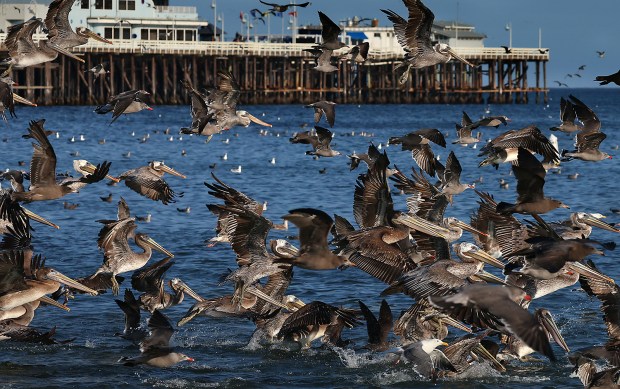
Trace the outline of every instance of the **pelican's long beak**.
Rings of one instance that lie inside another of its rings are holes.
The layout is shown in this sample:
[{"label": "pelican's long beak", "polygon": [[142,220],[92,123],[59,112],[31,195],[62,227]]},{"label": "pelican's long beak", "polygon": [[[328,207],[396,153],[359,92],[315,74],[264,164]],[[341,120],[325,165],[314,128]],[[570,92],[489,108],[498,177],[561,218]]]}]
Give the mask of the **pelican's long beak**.
[{"label": "pelican's long beak", "polygon": [[490,237],[487,233],[480,231],[476,229],[470,225],[459,220],[455,220],[451,222],[451,225],[458,227],[462,229],[471,233],[481,235],[486,237]]},{"label": "pelican's long beak", "polygon": [[61,304],[55,300],[46,296],[44,296],[40,298],[39,301],[49,305],[54,306],[58,308],[62,309],[68,312],[70,311],[70,308],[63,304]]},{"label": "pelican's long beak", "polygon": [[452,48],[448,48],[448,51],[452,57],[472,67],[476,67],[477,66],[473,64],[462,57],[455,52]]},{"label": "pelican's long beak", "polygon": [[288,306],[274,299],[270,296],[268,295],[256,288],[248,288],[247,292],[275,306],[289,310]]},{"label": "pelican's long beak", "polygon": [[61,283],[69,287],[83,291],[92,295],[98,295],[97,291],[85,286],[55,270],[50,271],[47,276],[47,277],[53,280]]},{"label": "pelican's long beak", "polygon": [[568,353],[570,350],[560,332],[553,318],[548,310],[544,309],[539,309],[536,313],[537,318],[538,317],[539,321],[546,331],[554,340],[560,347]]},{"label": "pelican's long beak", "polygon": [[[96,166],[89,162],[87,162],[86,165],[80,167],[80,169],[86,171],[87,173],[94,174],[96,170]],[[108,179],[117,183],[120,182],[120,179],[109,174],[108,173],[105,177]]]},{"label": "pelican's long beak", "polygon": [[481,270],[472,276],[472,277],[477,278],[488,283],[498,284],[502,285],[506,285],[506,282],[502,279],[496,276],[491,273]]},{"label": "pelican's long beak", "polygon": [[474,353],[482,358],[487,360],[488,361],[492,364],[494,368],[501,372],[505,372],[506,370],[505,366],[500,363],[483,345],[479,344],[478,345],[474,347]]},{"label": "pelican's long beak", "polygon": [[436,320],[440,320],[441,322],[445,324],[461,330],[468,333],[472,333],[472,330],[459,321],[447,315],[440,313],[433,313],[424,317],[421,321],[427,321],[432,319]]},{"label": "pelican's long beak", "polygon": [[154,240],[153,239],[149,237],[145,237],[145,240],[147,244],[148,244],[154,249],[172,258],[174,258],[174,254],[167,250]]},{"label": "pelican's long beak", "polygon": [[54,223],[42,217],[27,209],[22,207],[27,217],[33,220],[46,225],[50,226],[54,228],[59,229],[60,227]]},{"label": "pelican's long beak", "polygon": [[38,105],[34,103],[33,103],[26,99],[22,97],[15,93],[13,93],[13,97],[14,101],[18,102],[22,104],[28,105],[36,107]]},{"label": "pelican's long beak", "polygon": [[83,59],[72,53],[66,49],[54,44],[51,44],[50,47],[54,50],[64,55],[79,61],[83,63],[85,62]]},{"label": "pelican's long beak", "polygon": [[173,288],[176,289],[180,290],[187,294],[194,299],[199,302],[204,301],[204,299],[189,287],[185,282],[178,278],[175,278],[170,281]]},{"label": "pelican's long beak", "polygon": [[504,264],[500,261],[492,256],[482,249],[477,249],[479,250],[474,250],[463,252],[466,255],[481,262],[485,263],[500,269],[504,269]]},{"label": "pelican's long beak", "polygon": [[[295,299],[294,301],[290,302],[290,305],[297,310],[301,308],[306,305],[304,302],[299,299]],[[290,307],[289,310],[291,310]]]},{"label": "pelican's long beak", "polygon": [[272,125],[261,120],[257,118],[249,113],[247,113],[248,118],[253,122],[260,125],[268,127],[272,127]]},{"label": "pelican's long beak", "polygon": [[614,285],[615,281],[611,278],[583,264],[579,262],[568,262],[568,267],[581,275],[600,281],[609,283],[610,285]]},{"label": "pelican's long beak", "polygon": [[84,34],[91,38],[104,43],[112,44],[114,43],[102,37],[94,32],[90,30],[86,29],[84,32]]},{"label": "pelican's long beak", "polygon": [[620,233],[620,230],[615,228],[611,225],[600,220],[600,219],[588,214],[583,218],[583,222],[591,226],[600,228],[609,231],[613,232]]},{"label": "pelican's long beak", "polygon": [[186,176],[168,166],[164,164],[162,164],[157,168],[167,173],[180,177],[185,179],[186,177]]},{"label": "pelican's long beak", "polygon": [[402,214],[392,220],[398,224],[404,225],[410,228],[423,233],[433,236],[442,238],[447,240],[449,236],[450,232],[448,229],[444,228],[426,220],[417,216],[413,215],[408,215]]}]

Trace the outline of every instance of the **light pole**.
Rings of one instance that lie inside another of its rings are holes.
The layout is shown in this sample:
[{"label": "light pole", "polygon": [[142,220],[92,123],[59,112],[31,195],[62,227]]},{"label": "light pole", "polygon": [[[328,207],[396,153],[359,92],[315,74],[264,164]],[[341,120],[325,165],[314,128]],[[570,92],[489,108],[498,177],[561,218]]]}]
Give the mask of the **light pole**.
[{"label": "light pole", "polygon": [[224,22],[224,13],[221,13],[217,20],[220,22],[221,22],[221,28],[222,32],[220,36],[220,41],[223,42],[225,41],[225,37]]},{"label": "light pole", "polygon": [[216,0],[212,0],[211,5],[212,10],[213,8],[214,17],[213,15],[214,25],[213,36],[213,40],[216,41],[217,39],[217,17],[216,4]]},{"label": "light pole", "polygon": [[505,27],[505,30],[509,32],[509,48],[512,48],[512,25],[510,21]]}]

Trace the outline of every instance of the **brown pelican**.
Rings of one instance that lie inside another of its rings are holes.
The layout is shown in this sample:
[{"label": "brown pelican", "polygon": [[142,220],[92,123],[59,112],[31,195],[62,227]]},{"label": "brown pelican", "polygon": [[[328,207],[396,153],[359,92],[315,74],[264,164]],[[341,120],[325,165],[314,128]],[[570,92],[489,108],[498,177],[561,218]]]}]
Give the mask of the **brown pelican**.
[{"label": "brown pelican", "polygon": [[136,366],[142,364],[146,364],[154,367],[163,368],[170,367],[180,362],[185,361],[194,362],[194,359],[182,353],[175,352],[169,343],[174,331],[173,327],[169,321],[161,312],[156,310],[152,314],[147,323],[151,334],[141,342],[140,347],[141,355],[131,358],[123,357],[118,361],[127,366]]},{"label": "brown pelican", "polygon": [[404,84],[407,80],[410,68],[421,68],[447,62],[454,58],[470,66],[475,66],[457,54],[448,45],[439,43],[433,46],[431,40],[431,29],[434,19],[434,13],[429,9],[419,0],[402,0],[409,11],[409,19],[407,21],[393,11],[389,10],[380,10],[388,15],[388,19],[394,23],[394,31],[399,43],[406,52],[404,60],[395,70],[400,83]]},{"label": "brown pelican", "polygon": [[576,117],[575,110],[572,101],[567,100],[562,97],[560,103],[560,119],[562,122],[559,126],[550,128],[551,131],[559,131],[567,133],[573,133],[571,132],[581,131],[583,128],[575,123]]},{"label": "brown pelican", "polygon": [[21,251],[8,251],[0,252],[0,271],[2,275],[0,285],[0,311],[6,311],[37,300],[46,295],[56,292],[62,283],[69,286],[93,295],[97,295],[97,291],[86,287],[70,278],[51,268],[45,266],[45,260],[39,255],[34,255],[30,249]]},{"label": "brown pelican", "polygon": [[8,27],[8,33],[4,43],[8,50],[10,58],[6,60],[10,67],[23,68],[51,61],[57,58],[59,53],[63,54],[84,63],[84,60],[71,53],[71,52],[53,43],[49,40],[40,40],[37,45],[33,42],[32,35],[38,28],[44,26],[43,22],[39,19],[34,17],[28,21]]},{"label": "brown pelican", "polygon": [[301,307],[287,318],[283,324],[278,334],[278,338],[288,339],[299,343],[302,349],[306,349],[310,347],[312,342],[317,339],[322,339],[322,341],[338,346],[342,343],[340,336],[341,332],[344,327],[351,328],[359,324],[354,310],[339,308],[329,304],[319,301],[314,301]]},{"label": "brown pelican", "polygon": [[600,85],[606,85],[612,82],[620,86],[620,69],[619,71],[613,74],[605,76],[597,76],[595,80],[600,81]]},{"label": "brown pelican", "polygon": [[391,310],[386,300],[382,300],[379,313],[379,318],[378,320],[369,308],[360,300],[358,300],[359,305],[366,321],[369,340],[366,348],[376,351],[385,351],[388,347],[388,337],[393,325],[393,318]]},{"label": "brown pelican", "polygon": [[453,372],[457,371],[445,354],[436,348],[439,346],[448,346],[448,344],[438,339],[425,339],[388,351],[398,355],[397,363],[402,360],[408,363],[412,363],[417,373],[427,379],[436,380],[439,369],[449,370]]},{"label": "brown pelican", "polygon": [[109,98],[108,102],[104,105],[96,107],[94,111],[99,114],[106,114],[113,111],[112,119],[110,124],[117,120],[121,114],[127,114],[139,112],[145,109],[151,111],[151,107],[147,105],[144,101],[151,94],[144,90],[130,90],[118,94]]},{"label": "brown pelican", "polygon": [[519,147],[517,161],[519,165],[513,165],[512,169],[518,182],[517,187],[518,198],[516,203],[512,204],[501,202],[497,205],[497,212],[502,213],[542,214],[558,208],[570,208],[559,200],[545,197],[543,190],[546,173],[542,165],[530,152],[523,148]]},{"label": "brown pelican", "polygon": [[392,145],[397,144],[401,144],[402,150],[408,150],[412,151],[412,157],[421,169],[428,173],[431,177],[435,175],[435,166],[436,160],[429,143],[432,142],[442,147],[446,147],[445,139],[442,133],[436,129],[421,129],[400,137],[392,137],[388,140],[388,144]]},{"label": "brown pelican", "polygon": [[[110,281],[114,295],[118,295],[119,291],[119,286],[115,275],[136,270],[144,266],[148,261],[152,254],[152,249],[159,251],[170,257],[175,257],[172,253],[165,249],[146,234],[140,233],[135,233],[136,226],[134,218],[127,218],[111,223],[105,223],[103,228],[99,231],[99,239],[98,244],[100,248],[104,250],[104,261],[102,265],[94,274],[89,277],[90,281],[96,279],[99,274],[105,275]],[[130,246],[128,240],[132,235],[134,238],[135,244],[144,251],[141,253],[134,252]]]},{"label": "brown pelican", "polygon": [[455,368],[456,372],[443,371],[446,376],[463,374],[467,370],[477,361],[481,362],[484,360],[489,361],[492,367],[500,372],[505,372],[506,368],[486,349],[482,342],[487,333],[487,332],[475,337],[466,336],[452,343],[443,350],[445,355]]},{"label": "brown pelican", "polygon": [[74,3],[72,0],[55,0],[50,3],[45,20],[45,25],[48,31],[48,40],[52,47],[59,47],[65,50],[88,43],[89,37],[102,42],[112,44],[110,41],[100,36],[87,28],[82,27],[78,27],[74,33],[69,21],[69,14]]},{"label": "brown pelican", "polygon": [[290,211],[282,218],[296,225],[299,229],[299,236],[301,247],[299,255],[290,261],[293,265],[303,268],[314,270],[327,270],[339,268],[347,263],[346,258],[342,256],[334,254],[328,247],[327,237],[333,224],[333,219],[326,213],[317,209],[307,208],[299,208]]},{"label": "brown pelican", "polygon": [[44,131],[43,125],[46,120],[42,119],[38,121],[31,121],[28,129],[30,136],[38,142],[33,144],[34,150],[30,167],[30,190],[27,192],[13,192],[13,198],[19,201],[36,201],[56,199],[70,193],[74,193],[87,184],[96,183],[107,177],[113,179],[115,179],[107,174],[111,163],[105,161],[93,169],[91,164],[80,164],[81,168],[88,171],[88,174],[78,179],[74,179],[66,180],[60,183],[56,183],[56,156],[53,148]]},{"label": "brown pelican", "polygon": [[446,296],[432,296],[428,298],[432,305],[447,313],[454,314],[479,328],[489,328],[515,335],[515,336],[533,349],[547,356],[550,360],[555,361],[555,357],[549,342],[548,336],[537,319],[530,313],[518,304],[523,300],[531,300],[530,296],[526,295],[521,289],[509,286],[494,286],[482,284],[464,286],[458,293]]},{"label": "brown pelican", "polygon": [[261,0],[258,1],[261,3],[272,7],[273,8],[269,11],[276,12],[285,12],[291,7],[302,7],[304,8],[311,4],[310,2],[306,2],[297,4],[292,3],[290,4],[285,4],[281,5],[273,3],[268,3]]},{"label": "brown pelican", "polygon": [[15,109],[14,105],[16,101],[20,103],[32,106],[37,106],[37,105],[21,97],[13,92],[13,86],[17,84],[11,79],[12,78],[0,76],[0,116],[5,122],[7,119],[5,111],[8,110],[11,117],[17,117],[15,113]]},{"label": "brown pelican", "polygon": [[335,23],[326,15],[320,11],[318,12],[322,27],[321,33],[322,37],[322,43],[318,46],[322,49],[333,50],[337,50],[343,47],[347,47],[345,44],[338,40],[338,37],[341,32],[341,28]]},{"label": "brown pelican", "polygon": [[187,177],[166,165],[161,161],[151,161],[149,165],[127,171],[123,173],[119,176],[119,180],[124,180],[126,185],[131,189],[140,194],[155,201],[162,201],[163,205],[172,202],[176,202],[174,199],[176,194],[162,178],[165,173],[168,173],[183,178]]},{"label": "brown pelican", "polygon": [[191,107],[190,111],[192,120],[190,129],[186,127],[180,129],[181,132],[189,134],[193,133],[211,137],[213,135],[220,132],[220,129],[213,125],[207,126],[213,118],[213,112],[210,112],[206,102],[206,96],[205,96],[193,88],[190,83],[186,81],[182,81],[183,86],[186,88],[191,97]]},{"label": "brown pelican", "polygon": [[293,137],[289,139],[291,143],[299,143],[312,145],[313,149],[312,151],[306,151],[306,155],[312,155],[326,157],[332,157],[341,155],[341,153],[331,148],[331,142],[334,134],[329,130],[323,127],[315,126],[316,135],[312,135],[310,131],[300,133],[296,133]]},{"label": "brown pelican", "polygon": [[560,237],[564,239],[571,239],[588,238],[592,231],[592,227],[597,227],[612,232],[620,233],[620,230],[609,224],[599,220],[606,217],[600,214],[593,214],[581,212],[576,212],[571,214],[569,219],[561,222],[553,222],[549,224]]},{"label": "brown pelican", "polygon": [[360,162],[361,161],[365,162],[368,168],[372,168],[372,166],[382,155],[374,144],[370,143],[367,153],[357,154],[354,150],[353,154],[347,156],[350,160],[350,169],[351,171],[355,169],[359,166]]},{"label": "brown pelican", "polygon": [[620,384],[620,367],[613,367],[599,370],[595,363],[586,358],[580,358],[576,364],[574,372],[578,377],[586,389],[587,388],[617,388]]},{"label": "brown pelican", "polygon": [[511,130],[504,133],[493,139],[482,148],[478,156],[486,156],[484,160],[480,162],[479,167],[485,166],[491,164],[497,169],[500,163],[511,162],[516,163],[518,155],[518,148],[520,147],[543,156],[545,161],[555,164],[559,164],[560,160],[558,151],[551,141],[535,126],[531,125],[519,130]]},{"label": "brown pelican", "polygon": [[115,301],[124,313],[125,319],[125,325],[122,333],[116,333],[115,335],[134,342],[140,342],[147,336],[147,332],[141,327],[140,318],[141,318],[140,309],[140,304],[135,298],[132,292],[126,288],[123,301],[116,299]]},{"label": "brown pelican", "polygon": [[[206,96],[199,93],[192,89],[190,91],[192,94],[192,128],[182,128],[181,133],[205,135],[211,136],[236,126],[248,127],[252,121],[253,122],[266,127],[273,126],[255,117],[248,112],[243,110],[237,110],[237,106],[240,94],[240,87],[233,75],[229,71],[221,70],[217,72],[219,79],[217,88],[208,91]],[[208,109],[205,117],[204,107],[195,100],[202,97]],[[194,112],[198,115],[196,118]],[[190,85],[186,84],[186,88]]]},{"label": "brown pelican", "polygon": [[448,334],[448,325],[468,333],[472,333],[472,330],[459,321],[445,314],[430,306],[426,300],[419,300],[407,310],[403,312],[395,324],[394,329],[394,334],[402,338],[402,342],[415,342],[423,339],[436,338],[442,340],[446,338]]},{"label": "brown pelican", "polygon": [[140,303],[140,307],[152,313],[156,310],[162,310],[181,303],[184,299],[184,295],[186,292],[198,301],[200,300],[193,290],[186,285],[183,281],[177,278],[172,279],[168,284],[174,293],[170,294],[165,291],[164,274],[175,262],[171,262],[169,257],[155,263],[148,267],[139,269],[134,272],[131,280],[133,289],[144,292],[138,299]]},{"label": "brown pelican", "polygon": [[314,103],[304,106],[307,108],[314,108],[314,119],[315,123],[319,123],[324,114],[327,121],[332,128],[335,122],[335,113],[336,115],[335,109],[336,103],[329,101],[321,101]]},{"label": "brown pelican", "polygon": [[21,207],[19,203],[12,199],[12,192],[9,190],[0,189],[0,234],[4,234],[11,231],[14,233],[24,233],[29,235],[30,229],[29,219],[58,229],[61,227],[25,208]]}]

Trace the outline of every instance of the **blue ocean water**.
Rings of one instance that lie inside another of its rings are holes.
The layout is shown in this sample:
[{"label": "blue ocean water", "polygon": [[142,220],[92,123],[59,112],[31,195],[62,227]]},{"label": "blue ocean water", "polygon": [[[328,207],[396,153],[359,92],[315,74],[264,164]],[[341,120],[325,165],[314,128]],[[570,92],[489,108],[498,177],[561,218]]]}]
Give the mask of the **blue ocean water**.
[{"label": "blue ocean water", "polygon": [[[385,146],[388,138],[422,128],[437,128],[448,134],[448,149],[432,146],[443,162],[453,149],[463,166],[462,182],[484,179],[476,188],[493,193],[500,201],[514,201],[516,184],[509,166],[478,168],[478,150],[450,144],[455,138],[454,123],[459,122],[464,109],[473,119],[484,115],[485,105],[338,105],[332,146],[344,156],[315,160],[304,154],[308,146],[288,143],[288,138],[304,123],[311,124],[313,113],[299,105],[243,107],[274,126],[264,137],[256,125],[218,135],[207,145],[203,137],[178,136],[178,129],[190,123],[188,106],[155,106],[153,111],[124,116],[109,126],[109,117],[94,114],[91,107],[18,107],[18,117],[0,128],[0,168],[19,169],[18,161],[28,161],[33,153],[30,141],[21,139],[29,120],[46,118],[45,128],[60,131],[60,138],[51,137],[58,159],[57,172],[70,170],[74,152],[91,162],[112,161],[111,173],[115,175],[158,159],[187,175],[187,179],[165,176],[174,190],[185,194],[177,203],[166,206],[140,196],[121,184],[113,188],[100,183],[56,201],[32,203],[29,208],[61,226],[60,231],[35,224],[34,251],[45,255],[49,265],[74,278],[93,273],[104,257],[95,244],[100,226],[95,220],[115,218],[117,198],[123,195],[135,215],[152,214],[152,222],[140,224],[138,231],[144,231],[176,255],[167,278],[180,277],[207,299],[231,293],[231,285],[217,285],[220,274],[235,266],[233,250],[223,244],[208,249],[203,242],[214,235],[215,219],[204,205],[213,201],[202,182],[211,180],[211,171],[228,184],[269,205],[264,215],[278,224],[289,209],[312,206],[352,220],[353,189],[359,171],[350,172],[345,154],[365,151],[370,141]],[[80,296],[70,303],[71,313],[49,308],[39,309],[31,326],[41,329],[57,328],[57,339],[76,339],[69,344],[48,346],[0,342],[0,387],[96,387],[308,387],[433,386],[423,381],[409,367],[388,362],[383,354],[371,354],[361,349],[367,340],[364,326],[342,334],[353,342],[351,348],[337,352],[321,349],[301,352],[283,347],[247,349],[254,324],[244,319],[215,319],[200,317],[178,329],[173,342],[197,360],[168,369],[132,368],[117,365],[118,358],[138,354],[137,348],[112,334],[123,330],[123,315],[110,293],[96,297]],[[616,158],[596,163],[573,161],[562,165],[561,174],[548,174],[545,193],[570,205],[572,210],[561,210],[548,214],[548,220],[565,219],[571,211],[606,213],[608,222],[620,222],[620,217],[608,211],[618,206],[618,163]],[[483,129],[483,140],[491,139],[503,131],[535,124],[548,135],[548,128],[559,123],[559,97],[572,93],[596,111],[608,136],[600,148],[620,158],[617,146],[620,142],[620,88],[551,90],[549,105],[490,105],[491,115],[506,115],[513,120],[507,127]],[[307,302],[314,300],[355,308],[361,298],[375,313],[378,309],[384,284],[358,270],[315,272],[298,269],[289,291]],[[598,304],[575,286],[533,302],[533,308],[547,307],[554,315],[571,350],[603,342],[607,339]],[[580,385],[561,349],[554,346],[560,362],[551,365],[548,361],[515,364],[503,375],[482,368],[446,382],[445,386],[468,387],[573,387]],[[477,207],[475,193],[466,190],[445,213],[466,220]],[[619,279],[618,252],[611,252],[593,260],[609,276]],[[414,164],[409,153],[392,146],[386,149],[392,163],[407,173]],[[396,295],[388,298],[395,316],[413,302],[407,296]],[[187,301],[164,312],[175,323],[192,304]],[[572,148],[573,139],[568,135],[558,133],[560,148]],[[603,240],[618,239],[613,234],[597,230],[592,237]],[[286,231],[273,231],[273,238],[297,234],[295,227]],[[397,209],[405,209],[405,196],[393,196]],[[80,204],[76,210],[63,209],[63,201]],[[502,191],[497,181],[504,177],[511,187]],[[113,193],[112,204],[98,199]],[[581,175],[574,181],[566,177],[577,171]],[[241,175],[229,171],[241,165]],[[190,214],[176,211],[189,206]],[[169,127],[172,135],[162,134]],[[148,141],[139,142],[148,133]]]}]

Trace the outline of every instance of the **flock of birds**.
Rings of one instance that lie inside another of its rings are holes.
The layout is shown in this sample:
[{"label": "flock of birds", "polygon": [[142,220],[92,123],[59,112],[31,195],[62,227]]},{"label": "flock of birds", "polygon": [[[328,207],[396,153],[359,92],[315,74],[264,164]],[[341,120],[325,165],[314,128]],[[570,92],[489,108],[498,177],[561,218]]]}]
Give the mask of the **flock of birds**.
[{"label": "flock of birds", "polygon": [[[158,160],[115,176],[110,174],[111,163],[104,161],[95,166],[84,159],[73,161],[78,177],[56,178],[57,158],[42,120],[32,120],[24,137],[32,139],[33,151],[29,172],[7,171],[1,177],[12,186],[0,192],[0,339],[53,343],[53,332],[43,333],[29,326],[38,307],[49,304],[68,311],[68,300],[81,292],[95,296],[110,290],[118,296],[126,273],[131,273],[132,290],[126,289],[122,300],[115,300],[126,316],[122,337],[140,345],[140,355],[118,361],[129,366],[144,364],[162,368],[193,359],[169,345],[175,328],[161,311],[183,302],[185,293],[197,301],[176,325],[181,326],[198,316],[251,318],[257,326],[252,339],[262,342],[292,341],[308,349],[316,339],[334,347],[348,347],[342,336],[345,329],[367,322],[370,351],[392,353],[395,359],[410,363],[421,376],[429,379],[457,375],[477,364],[487,364],[502,373],[510,368],[510,358],[526,360],[534,351],[556,361],[550,338],[568,353],[569,348],[547,309],[528,310],[532,301],[580,282],[583,291],[599,298],[610,340],[605,344],[573,352],[568,356],[586,387],[614,386],[620,383],[619,287],[586,257],[614,249],[616,243],[590,239],[594,227],[620,234],[619,228],[601,221],[602,215],[574,212],[568,220],[553,224],[540,216],[567,204],[544,195],[546,172],[572,160],[599,162],[612,157],[598,148],[606,137],[595,112],[573,95],[561,100],[561,123],[550,130],[575,134],[575,150],[559,150],[557,142],[535,126],[506,131],[480,148],[480,167],[510,163],[517,182],[515,203],[497,202],[491,194],[477,191],[479,207],[468,223],[445,215],[456,196],[476,186],[460,182],[462,168],[454,151],[449,154],[445,166],[435,156],[431,147],[447,147],[444,135],[438,129],[422,129],[390,138],[388,142],[410,152],[419,169],[410,176],[391,166],[387,153],[371,144],[366,154],[349,154],[351,171],[366,165],[353,190],[353,214],[357,227],[343,217],[312,208],[295,208],[283,217],[285,226],[276,225],[263,216],[264,205],[214,176],[205,185],[215,201],[207,206],[217,218],[216,234],[208,244],[231,244],[238,267],[223,276],[221,281],[233,285],[230,295],[204,299],[179,278],[163,281],[175,255],[138,229],[125,200],[120,198],[116,219],[103,220],[97,243],[103,254],[103,263],[87,277],[72,279],[49,267],[41,255],[34,254],[31,220],[57,228],[56,224],[28,210],[22,204],[58,199],[106,179],[124,183],[140,195],[167,205],[178,195],[163,178],[166,173],[182,178],[186,177]],[[363,271],[385,285],[384,296],[397,294],[413,304],[395,320],[386,299],[381,305],[378,319],[361,300],[358,307],[341,308],[322,301],[305,302],[287,293],[295,267],[317,271]],[[235,126],[270,125],[246,111],[236,110],[241,90],[232,74],[222,69],[216,87],[200,92],[185,81],[184,85],[191,97],[191,125],[179,131],[210,138]],[[54,0],[45,22],[50,38],[36,46],[10,42],[31,42],[31,34],[42,23],[35,19],[10,28],[8,42],[13,67],[31,66],[72,48],[71,39],[84,40],[89,31],[72,32],[67,19],[72,0]],[[411,68],[429,66],[455,58],[469,64],[444,45],[431,45],[429,36],[434,14],[418,0],[403,0],[409,11],[409,21],[385,9],[406,52],[403,64],[396,70],[402,82]],[[147,109],[148,92],[133,90],[114,96],[95,110],[99,114],[113,113],[112,122],[121,115]],[[312,130],[296,133],[289,142],[311,145],[308,156],[328,158],[342,154],[331,148],[332,131],[318,125]],[[473,121],[464,111],[454,143],[475,148],[482,138],[473,130],[507,125],[510,119],[502,115]],[[343,44],[337,40],[340,29],[320,11],[324,31],[319,57],[328,57]],[[330,128],[335,125],[336,103],[321,101],[307,106],[313,109],[315,124],[325,119]],[[299,229],[299,247],[285,239],[269,240],[270,229],[287,227],[289,221]],[[1,105],[14,117],[14,94],[5,73],[0,84]],[[405,210],[399,208],[392,198],[391,185],[407,196]],[[503,270],[503,279],[484,270],[485,264]],[[148,331],[142,327],[141,311],[149,311]],[[167,257],[149,265],[154,249]],[[467,334],[459,338],[447,336],[452,327]],[[457,243],[467,231],[472,242]],[[596,362],[602,359],[609,364],[601,369]],[[618,81],[612,75],[600,81]],[[132,249],[131,239],[140,250]]]}]

